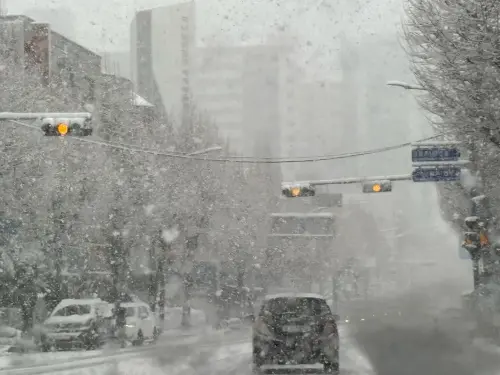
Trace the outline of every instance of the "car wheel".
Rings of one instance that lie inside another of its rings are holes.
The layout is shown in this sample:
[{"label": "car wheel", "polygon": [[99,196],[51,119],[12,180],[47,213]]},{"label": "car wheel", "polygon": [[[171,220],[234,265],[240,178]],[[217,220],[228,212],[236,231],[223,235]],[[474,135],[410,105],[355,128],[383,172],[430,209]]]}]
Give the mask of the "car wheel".
[{"label": "car wheel", "polygon": [[339,363],[325,363],[324,366],[324,370],[325,374],[329,374],[338,375],[339,373]]},{"label": "car wheel", "polygon": [[135,341],[134,339],[133,345],[135,346],[139,346],[143,344],[144,342],[144,337],[142,331],[143,330],[139,330],[137,334],[137,337]]},{"label": "car wheel", "polygon": [[256,375],[262,375],[263,373],[260,366],[254,363],[252,365],[252,373]]},{"label": "car wheel", "polygon": [[88,336],[84,343],[86,351],[87,350],[94,350],[99,349],[101,342],[99,334],[95,331],[91,331]]},{"label": "car wheel", "polygon": [[252,369],[253,373],[258,374],[262,374],[261,367],[264,363],[264,362],[263,358],[259,355],[260,351],[259,349],[254,347],[253,352]]},{"label": "car wheel", "polygon": [[257,375],[263,375],[263,373],[259,367],[254,366],[252,370],[252,374]]}]

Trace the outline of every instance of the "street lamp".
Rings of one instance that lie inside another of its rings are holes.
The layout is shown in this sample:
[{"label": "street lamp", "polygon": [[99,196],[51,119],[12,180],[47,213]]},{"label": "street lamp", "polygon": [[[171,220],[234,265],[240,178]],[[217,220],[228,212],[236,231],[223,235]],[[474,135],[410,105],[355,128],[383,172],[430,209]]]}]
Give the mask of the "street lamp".
[{"label": "street lamp", "polygon": [[195,151],[187,154],[187,156],[191,156],[205,154],[216,151],[218,151],[222,150],[222,147],[220,146],[216,146],[212,147]]},{"label": "street lamp", "polygon": [[427,91],[424,87],[415,85],[400,81],[388,81],[386,84],[389,86],[401,87],[407,90],[416,90]]}]

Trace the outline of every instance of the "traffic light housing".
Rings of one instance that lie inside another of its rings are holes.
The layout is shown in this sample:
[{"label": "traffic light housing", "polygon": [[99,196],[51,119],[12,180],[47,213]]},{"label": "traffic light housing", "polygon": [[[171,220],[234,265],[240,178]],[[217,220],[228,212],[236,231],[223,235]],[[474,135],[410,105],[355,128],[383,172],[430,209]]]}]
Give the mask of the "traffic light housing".
[{"label": "traffic light housing", "polygon": [[42,124],[41,128],[46,136],[90,136],[92,133],[91,120],[88,118],[42,118]]},{"label": "traffic light housing", "polygon": [[480,221],[479,217],[475,216],[470,216],[465,218],[464,222],[467,227],[468,228],[472,230],[478,230],[480,227]]},{"label": "traffic light housing", "polygon": [[283,186],[282,189],[282,194],[287,197],[291,198],[302,197],[307,197],[314,196],[315,194],[315,190],[313,186],[311,185],[291,185],[289,186]]},{"label": "traffic light housing", "polygon": [[372,193],[391,192],[392,190],[392,184],[390,180],[382,180],[380,181],[368,181],[363,183],[363,193]]}]

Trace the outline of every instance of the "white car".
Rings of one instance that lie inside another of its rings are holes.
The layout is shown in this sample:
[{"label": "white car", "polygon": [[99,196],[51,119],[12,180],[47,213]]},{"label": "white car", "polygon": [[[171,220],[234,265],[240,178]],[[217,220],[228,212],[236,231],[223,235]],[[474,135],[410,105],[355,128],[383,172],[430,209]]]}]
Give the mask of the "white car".
[{"label": "white car", "polygon": [[141,345],[146,340],[154,340],[160,335],[160,330],[156,318],[154,314],[146,303],[138,302],[130,302],[126,303],[121,303],[120,306],[126,309],[126,323],[125,330],[128,341],[129,340],[135,345]]},{"label": "white car", "polygon": [[65,299],[58,304],[43,324],[44,330],[41,340],[42,347],[45,351],[53,347],[60,348],[67,347],[71,348],[77,346],[84,347],[88,349],[100,347],[105,340],[109,330],[109,325],[111,317],[111,312],[109,308],[109,304],[99,299]]}]

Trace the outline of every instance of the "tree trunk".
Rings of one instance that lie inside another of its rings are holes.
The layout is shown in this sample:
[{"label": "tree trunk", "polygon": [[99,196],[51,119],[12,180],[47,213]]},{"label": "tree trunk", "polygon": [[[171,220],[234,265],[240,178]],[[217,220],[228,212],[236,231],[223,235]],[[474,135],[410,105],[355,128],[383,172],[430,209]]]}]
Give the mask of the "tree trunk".
[{"label": "tree trunk", "polygon": [[165,288],[165,277],[164,264],[165,262],[162,256],[162,258],[158,265],[156,287],[158,291],[159,288],[159,303],[158,301],[159,309],[159,316],[162,328],[164,326],[165,314],[166,297]]},{"label": "tree trunk", "polygon": [[338,311],[339,289],[339,279],[337,275],[333,275],[332,278],[332,302],[334,311]]},{"label": "tree trunk", "polygon": [[184,274],[183,279],[184,299],[182,307],[182,317],[181,326],[184,327],[190,327],[191,325],[191,309],[190,304],[191,294],[189,276],[186,274]]},{"label": "tree trunk", "polygon": [[157,288],[157,275],[155,275],[152,271],[149,276],[149,284],[148,288],[149,300],[149,304],[152,311],[153,312],[155,312],[156,308]]},{"label": "tree trunk", "polygon": [[34,305],[31,304],[29,300],[27,300],[21,305],[22,325],[22,331],[23,333],[27,333],[32,329],[33,325],[33,321]]},{"label": "tree trunk", "polygon": [[245,298],[246,294],[244,291],[244,283],[245,271],[244,266],[239,265],[238,269],[237,278],[237,291],[239,299],[239,304],[240,316],[243,311],[245,304],[246,300]]},{"label": "tree trunk", "polygon": [[[151,246],[149,250],[150,265],[149,286],[148,285],[149,304],[151,309],[154,313],[156,310],[156,302],[158,291],[158,281],[157,283],[158,275],[158,268],[155,264],[155,253],[154,246]],[[157,271],[154,274],[153,270]]]}]

